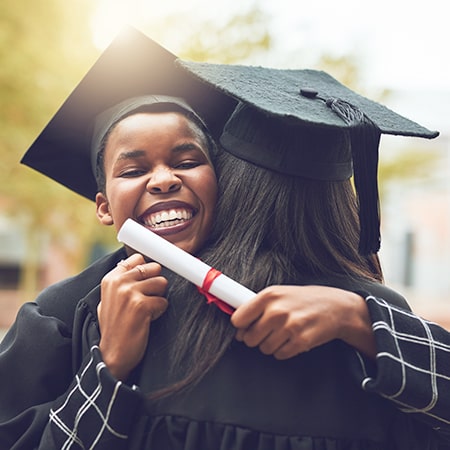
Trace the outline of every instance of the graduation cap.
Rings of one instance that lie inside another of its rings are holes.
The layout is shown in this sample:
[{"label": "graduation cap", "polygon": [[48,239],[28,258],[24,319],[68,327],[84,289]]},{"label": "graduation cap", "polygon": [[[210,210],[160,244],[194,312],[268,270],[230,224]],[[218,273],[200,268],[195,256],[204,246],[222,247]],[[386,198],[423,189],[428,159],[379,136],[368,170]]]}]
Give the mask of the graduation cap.
[{"label": "graduation cap", "polygon": [[133,27],[126,27],[111,43],[98,59],[58,110],[22,158],[22,163],[42,173],[81,195],[93,200],[97,191],[97,186],[91,163],[91,143],[96,118],[101,113],[126,99],[147,95],[162,95],[183,98],[202,118],[213,135],[217,135],[236,104],[235,100],[191,77],[174,64],[176,56]]},{"label": "graduation cap", "polygon": [[380,246],[380,222],[377,176],[379,143],[381,134],[434,138],[440,133],[428,129],[396,113],[384,106],[354,92],[323,71],[311,70],[288,70],[251,66],[210,64],[178,60],[177,64],[194,78],[237,100],[239,104],[226,124],[220,139],[222,146],[229,152],[252,163],[285,174],[313,179],[335,181],[348,179],[353,175],[359,208],[360,228],[360,253],[364,255],[377,252]]}]

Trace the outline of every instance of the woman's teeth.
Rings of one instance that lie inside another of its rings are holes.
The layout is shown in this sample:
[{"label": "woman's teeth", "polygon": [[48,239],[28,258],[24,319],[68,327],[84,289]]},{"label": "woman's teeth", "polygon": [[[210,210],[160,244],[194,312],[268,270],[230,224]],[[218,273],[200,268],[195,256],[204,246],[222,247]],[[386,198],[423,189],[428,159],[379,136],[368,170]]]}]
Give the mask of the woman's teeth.
[{"label": "woman's teeth", "polygon": [[192,218],[192,211],[187,210],[183,209],[176,210],[172,209],[167,211],[162,211],[149,215],[151,216],[146,217],[144,221],[146,226],[157,228],[167,227],[172,226],[180,222],[188,220]]}]

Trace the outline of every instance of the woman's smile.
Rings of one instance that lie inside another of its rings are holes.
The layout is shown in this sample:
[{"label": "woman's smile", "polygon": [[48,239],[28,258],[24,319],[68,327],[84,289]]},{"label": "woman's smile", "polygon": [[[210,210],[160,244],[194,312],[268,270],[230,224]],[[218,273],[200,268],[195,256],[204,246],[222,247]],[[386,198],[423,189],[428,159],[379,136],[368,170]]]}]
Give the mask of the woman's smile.
[{"label": "woman's smile", "polygon": [[173,201],[169,202],[158,203],[149,208],[145,213],[138,218],[138,221],[146,227],[158,234],[165,235],[176,233],[184,230],[190,226],[191,222],[197,211],[192,206],[182,202]]}]

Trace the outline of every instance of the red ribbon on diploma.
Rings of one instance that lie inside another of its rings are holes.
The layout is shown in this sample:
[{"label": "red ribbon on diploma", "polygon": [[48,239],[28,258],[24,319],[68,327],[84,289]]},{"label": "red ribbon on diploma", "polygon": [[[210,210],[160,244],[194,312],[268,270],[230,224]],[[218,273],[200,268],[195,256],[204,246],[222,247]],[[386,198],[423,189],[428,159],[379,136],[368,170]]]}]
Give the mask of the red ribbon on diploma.
[{"label": "red ribbon on diploma", "polygon": [[222,273],[214,268],[210,268],[205,277],[203,281],[202,287],[197,287],[198,291],[206,297],[208,304],[215,303],[218,308],[224,312],[230,315],[235,311],[231,306],[209,293],[209,290],[214,280]]}]

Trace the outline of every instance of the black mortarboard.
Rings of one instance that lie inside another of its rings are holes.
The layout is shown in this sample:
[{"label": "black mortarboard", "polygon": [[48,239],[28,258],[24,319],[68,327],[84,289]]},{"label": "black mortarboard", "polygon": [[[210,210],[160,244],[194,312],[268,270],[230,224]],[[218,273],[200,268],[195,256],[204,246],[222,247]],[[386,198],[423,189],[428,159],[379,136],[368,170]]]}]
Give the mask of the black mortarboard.
[{"label": "black mortarboard", "polygon": [[239,104],[226,124],[220,140],[223,147],[236,156],[272,170],[291,175],[321,180],[346,180],[353,174],[359,205],[360,227],[360,254],[367,254],[378,251],[380,243],[380,225],[377,178],[378,158],[378,148],[381,134],[435,138],[439,132],[429,130],[381,105],[354,92],[323,71],[309,70],[287,70],[250,66],[210,64],[177,60],[178,64],[195,78],[236,99]]},{"label": "black mortarboard", "polygon": [[165,49],[142,33],[130,27],[123,30],[98,59],[46,126],[25,154],[21,162],[35,169],[85,197],[93,200],[97,191],[96,181],[91,166],[91,141],[95,119],[101,112],[129,98],[146,95],[164,95],[184,98],[191,107],[201,116],[211,132],[217,135],[236,104],[236,101],[188,75],[173,63],[177,57]]}]

